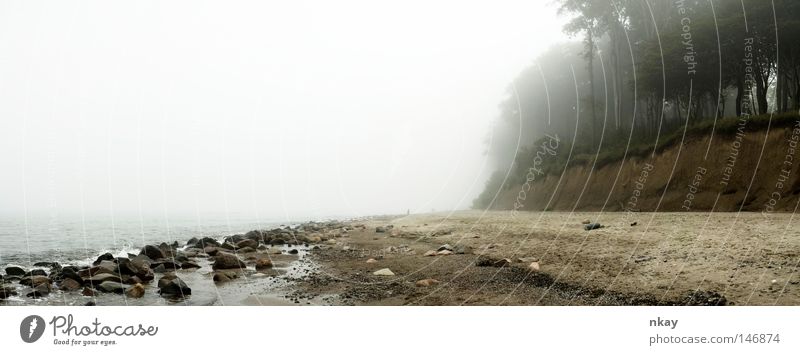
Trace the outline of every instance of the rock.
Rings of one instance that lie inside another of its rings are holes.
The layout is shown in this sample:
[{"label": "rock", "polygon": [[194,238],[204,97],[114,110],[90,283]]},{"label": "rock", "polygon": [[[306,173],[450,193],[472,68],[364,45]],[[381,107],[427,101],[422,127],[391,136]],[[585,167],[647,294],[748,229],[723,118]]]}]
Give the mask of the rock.
[{"label": "rock", "polygon": [[584,229],[588,231],[591,230],[599,229],[605,227],[598,223],[589,223],[591,224],[586,224],[584,227]]},{"label": "rock", "polygon": [[98,285],[104,282],[108,282],[109,281],[114,282],[121,283],[122,281],[120,277],[114,274],[102,273],[103,274],[98,274],[86,279],[87,282],[93,285]]},{"label": "rock", "polygon": [[195,237],[192,237],[187,241],[186,246],[192,246],[196,245],[199,241],[199,239]]},{"label": "rock", "polygon": [[530,272],[537,273],[540,271],[540,265],[538,262],[534,261],[529,264],[528,269]]},{"label": "rock", "polygon": [[376,226],[375,232],[378,233],[384,233],[386,232],[386,228],[381,226],[377,227]]},{"label": "rock", "polygon": [[416,287],[428,287],[439,283],[439,281],[431,278],[427,279],[420,280],[415,283]]},{"label": "rock", "polygon": [[393,276],[395,275],[390,269],[386,268],[382,269],[381,269],[374,272],[373,275],[380,276]]},{"label": "rock", "polygon": [[129,285],[133,285],[139,283],[144,283],[144,281],[140,278],[137,276],[132,276],[124,280],[124,283]]},{"label": "rock", "polygon": [[458,245],[454,248],[453,252],[456,254],[471,254],[474,252],[473,251],[472,247],[465,245]]},{"label": "rock", "polygon": [[24,279],[20,281],[20,284],[34,288],[35,288],[40,285],[45,284],[50,285],[51,281],[48,277],[39,275],[34,275]]},{"label": "rock", "polygon": [[700,290],[691,292],[687,295],[685,301],[685,305],[692,306],[724,306],[728,303],[725,297],[718,293],[713,291],[698,291]]},{"label": "rock", "polygon": [[34,269],[26,273],[26,276],[48,276],[47,272],[45,270],[41,269]]},{"label": "rock", "polygon": [[82,284],[71,278],[64,278],[59,284],[59,290],[61,290],[67,292],[76,291],[81,289],[82,285]]},{"label": "rock", "polygon": [[453,254],[453,252],[445,249],[445,250],[438,251],[436,254],[438,255],[445,256]]},{"label": "rock", "polygon": [[297,254],[300,252],[296,249],[292,249],[287,253],[292,254]]},{"label": "rock", "polygon": [[12,286],[3,286],[1,287],[0,288],[0,299],[6,299],[12,296],[17,295],[17,293],[14,287]]},{"label": "rock", "polygon": [[211,247],[219,247],[220,243],[214,238],[210,237],[203,237],[194,245],[198,248],[199,248],[203,249],[210,246]]},{"label": "rock", "polygon": [[260,270],[269,269],[273,267],[273,264],[271,260],[267,258],[261,258],[256,261],[256,265],[255,266],[256,270]]},{"label": "rock", "polygon": [[177,263],[170,260],[163,260],[165,261],[154,263],[152,266],[155,268],[159,268],[157,267],[162,266],[168,271],[173,271],[181,268],[181,266]]},{"label": "rock", "polygon": [[96,303],[93,301],[89,301],[85,304],[83,305],[85,306],[96,306]]},{"label": "rock", "polygon": [[27,294],[26,293],[26,297],[37,299],[40,298],[45,297],[50,294],[51,290],[52,290],[49,284],[40,284],[39,286],[35,287],[33,291]]},{"label": "rock", "polygon": [[210,256],[215,256],[218,252],[218,248],[213,246],[207,246],[209,247],[205,247],[203,250],[204,253]]},{"label": "rock", "polygon": [[226,269],[243,269],[247,267],[236,255],[225,253],[220,252],[214,257],[215,259],[214,263],[211,267],[215,270]]},{"label": "rock", "polygon": [[233,244],[229,242],[224,242],[226,243],[221,244],[218,248],[227,250],[232,251],[236,249],[236,246]]},{"label": "rock", "polygon": [[177,297],[184,297],[191,294],[191,289],[181,279],[174,275],[166,275],[158,281],[159,292],[162,296]]},{"label": "rock", "polygon": [[282,245],[286,243],[284,239],[278,238],[274,238],[276,239],[272,239],[270,242],[271,245]]},{"label": "rock", "polygon": [[426,251],[423,256],[435,256],[437,255],[437,251],[431,250],[427,251]]},{"label": "rock", "polygon": [[158,273],[163,273],[167,272],[167,271],[166,267],[162,264],[158,264],[153,270],[153,272]]},{"label": "rock", "polygon": [[256,252],[256,249],[248,246],[237,250],[236,249],[237,254],[244,254]]},{"label": "rock", "polygon": [[236,246],[239,249],[243,248],[248,247],[255,249],[259,246],[259,242],[255,240],[250,239],[246,239],[237,243]]},{"label": "rock", "polygon": [[131,276],[136,275],[140,272],[138,268],[130,259],[126,258],[117,258],[117,269],[119,274]]},{"label": "rock", "polygon": [[114,281],[104,281],[96,286],[99,291],[109,293],[114,293],[121,294],[125,291],[125,287],[122,283]]},{"label": "rock", "polygon": [[97,294],[95,290],[91,288],[87,287],[83,287],[85,288],[82,291],[82,295],[84,296],[95,297]]},{"label": "rock", "polygon": [[638,224],[638,222],[633,222],[629,225],[632,226],[637,226]]},{"label": "rock", "polygon": [[371,259],[366,260],[366,263],[370,264],[379,262],[375,259],[373,258],[369,258]]},{"label": "rock", "polygon": [[502,267],[510,264],[512,260],[505,258],[499,259],[491,257],[485,255],[481,255],[476,261],[476,266],[483,267],[489,266],[492,267]]},{"label": "rock", "polygon": [[220,271],[222,272],[215,272],[212,278],[215,283],[221,283],[229,281],[233,279],[238,278],[237,274],[233,272],[224,272]]},{"label": "rock", "polygon": [[156,260],[165,258],[164,252],[158,247],[153,245],[146,245],[140,250],[140,255],[144,255],[151,259],[152,260]]},{"label": "rock", "polygon": [[437,249],[437,252],[443,251],[444,250],[453,251],[453,247],[452,246],[448,244],[445,244],[441,246]]},{"label": "rock", "polygon": [[116,258],[110,253],[105,253],[101,255],[93,262],[93,265],[98,265],[103,261],[112,261]]},{"label": "rock", "polygon": [[187,261],[187,262],[182,263],[181,266],[182,269],[197,269],[201,267],[197,264],[196,263]]},{"label": "rock", "polygon": [[130,298],[139,298],[143,297],[145,293],[145,289],[143,285],[139,283],[137,283],[125,291],[125,295]]},{"label": "rock", "polygon": [[581,222],[581,223],[585,225],[586,224],[592,223],[591,222],[591,221],[587,219],[586,219]]},{"label": "rock", "polygon": [[26,275],[26,271],[20,267],[14,266],[10,266],[5,268],[5,271],[7,275],[12,276],[17,276],[21,277]]}]

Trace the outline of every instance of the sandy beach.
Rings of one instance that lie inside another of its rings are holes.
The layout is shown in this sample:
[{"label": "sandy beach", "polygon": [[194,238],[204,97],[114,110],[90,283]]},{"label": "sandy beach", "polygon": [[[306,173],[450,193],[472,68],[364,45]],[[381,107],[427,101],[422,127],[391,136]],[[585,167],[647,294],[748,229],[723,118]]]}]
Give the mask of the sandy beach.
[{"label": "sandy beach", "polygon": [[[800,277],[797,273],[800,243],[791,214],[723,213],[704,214],[674,213],[572,213],[560,212],[522,213],[512,216],[508,211],[464,211],[460,212],[376,218],[357,223],[346,236],[333,237],[310,257],[320,266],[318,273],[298,281],[296,288],[310,298],[325,298],[328,304],[389,305],[747,305],[800,305]],[[424,256],[427,251],[435,251],[446,243],[455,251],[448,255]],[[582,221],[602,223],[603,228],[585,231]],[[374,272],[387,267],[395,276],[376,276]],[[435,279],[430,285],[417,285],[418,280]],[[538,262],[539,271],[531,270],[532,262]]]}]

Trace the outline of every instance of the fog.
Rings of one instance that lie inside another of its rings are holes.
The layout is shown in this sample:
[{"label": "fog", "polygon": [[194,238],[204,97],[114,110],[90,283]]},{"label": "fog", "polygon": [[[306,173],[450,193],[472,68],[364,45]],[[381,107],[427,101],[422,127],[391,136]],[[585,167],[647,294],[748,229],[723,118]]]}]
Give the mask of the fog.
[{"label": "fog", "polygon": [[319,217],[428,212],[468,208],[494,169],[485,152],[500,102],[506,97],[508,84],[543,51],[564,37],[554,9],[538,1],[486,1],[481,3],[414,1],[395,2],[357,1],[226,2],[190,1],[24,1],[0,1],[0,196],[0,214],[45,213],[52,215],[233,215],[251,218],[288,220]]}]

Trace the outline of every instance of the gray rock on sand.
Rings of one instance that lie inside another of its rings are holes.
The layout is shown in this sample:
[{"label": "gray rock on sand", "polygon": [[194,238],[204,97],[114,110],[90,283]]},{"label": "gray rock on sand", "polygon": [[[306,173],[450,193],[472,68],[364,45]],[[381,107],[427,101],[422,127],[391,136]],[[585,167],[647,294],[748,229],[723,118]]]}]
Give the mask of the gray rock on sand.
[{"label": "gray rock on sand", "polygon": [[599,229],[605,227],[599,223],[589,223],[584,226],[584,229],[588,231],[591,230]]},{"label": "gray rock on sand", "polygon": [[273,265],[272,261],[268,258],[261,258],[256,261],[256,262],[255,266],[256,270],[262,270],[269,269],[273,267]]},{"label": "gray rock on sand", "polygon": [[394,276],[395,274],[388,268],[383,268],[385,269],[381,269],[374,272],[373,275],[380,276]]},{"label": "gray rock on sand", "polygon": [[448,244],[445,244],[441,246],[437,249],[437,252],[444,251],[442,250],[447,250],[452,252],[453,251],[453,247],[452,246]]},{"label": "gray rock on sand", "polygon": [[246,239],[241,241],[236,244],[237,249],[241,249],[247,247],[249,247],[254,249],[258,247],[259,245],[258,241],[250,239]]},{"label": "gray rock on sand", "polygon": [[226,269],[243,269],[247,266],[235,255],[227,253],[220,252],[214,257],[215,259],[214,263],[211,267],[215,270]]},{"label": "gray rock on sand", "polygon": [[87,279],[86,281],[93,285],[98,285],[104,282],[111,281],[119,283],[123,282],[122,281],[120,277],[116,275],[107,273],[103,273],[101,274],[97,274]]},{"label": "gray rock on sand", "polygon": [[234,273],[236,272],[232,272],[218,271],[220,272],[215,272],[212,278],[215,283],[220,283],[230,281],[230,280],[238,278],[238,274]]}]

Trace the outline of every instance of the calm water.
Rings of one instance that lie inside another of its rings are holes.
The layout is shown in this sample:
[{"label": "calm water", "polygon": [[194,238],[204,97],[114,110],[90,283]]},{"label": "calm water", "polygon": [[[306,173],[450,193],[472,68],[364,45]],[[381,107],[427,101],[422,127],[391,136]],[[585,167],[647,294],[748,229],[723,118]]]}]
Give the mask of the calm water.
[{"label": "calm water", "polygon": [[99,254],[106,252],[121,256],[128,252],[137,252],[144,244],[166,242],[175,240],[183,245],[189,238],[204,236],[221,237],[260,228],[265,229],[280,225],[280,223],[241,219],[229,219],[224,217],[212,219],[204,219],[199,222],[195,219],[183,218],[158,219],[154,218],[145,219],[116,217],[113,221],[109,218],[60,218],[29,216],[27,222],[21,217],[0,217],[0,268],[13,264],[27,267],[38,261],[55,261],[65,264],[92,262]]}]

